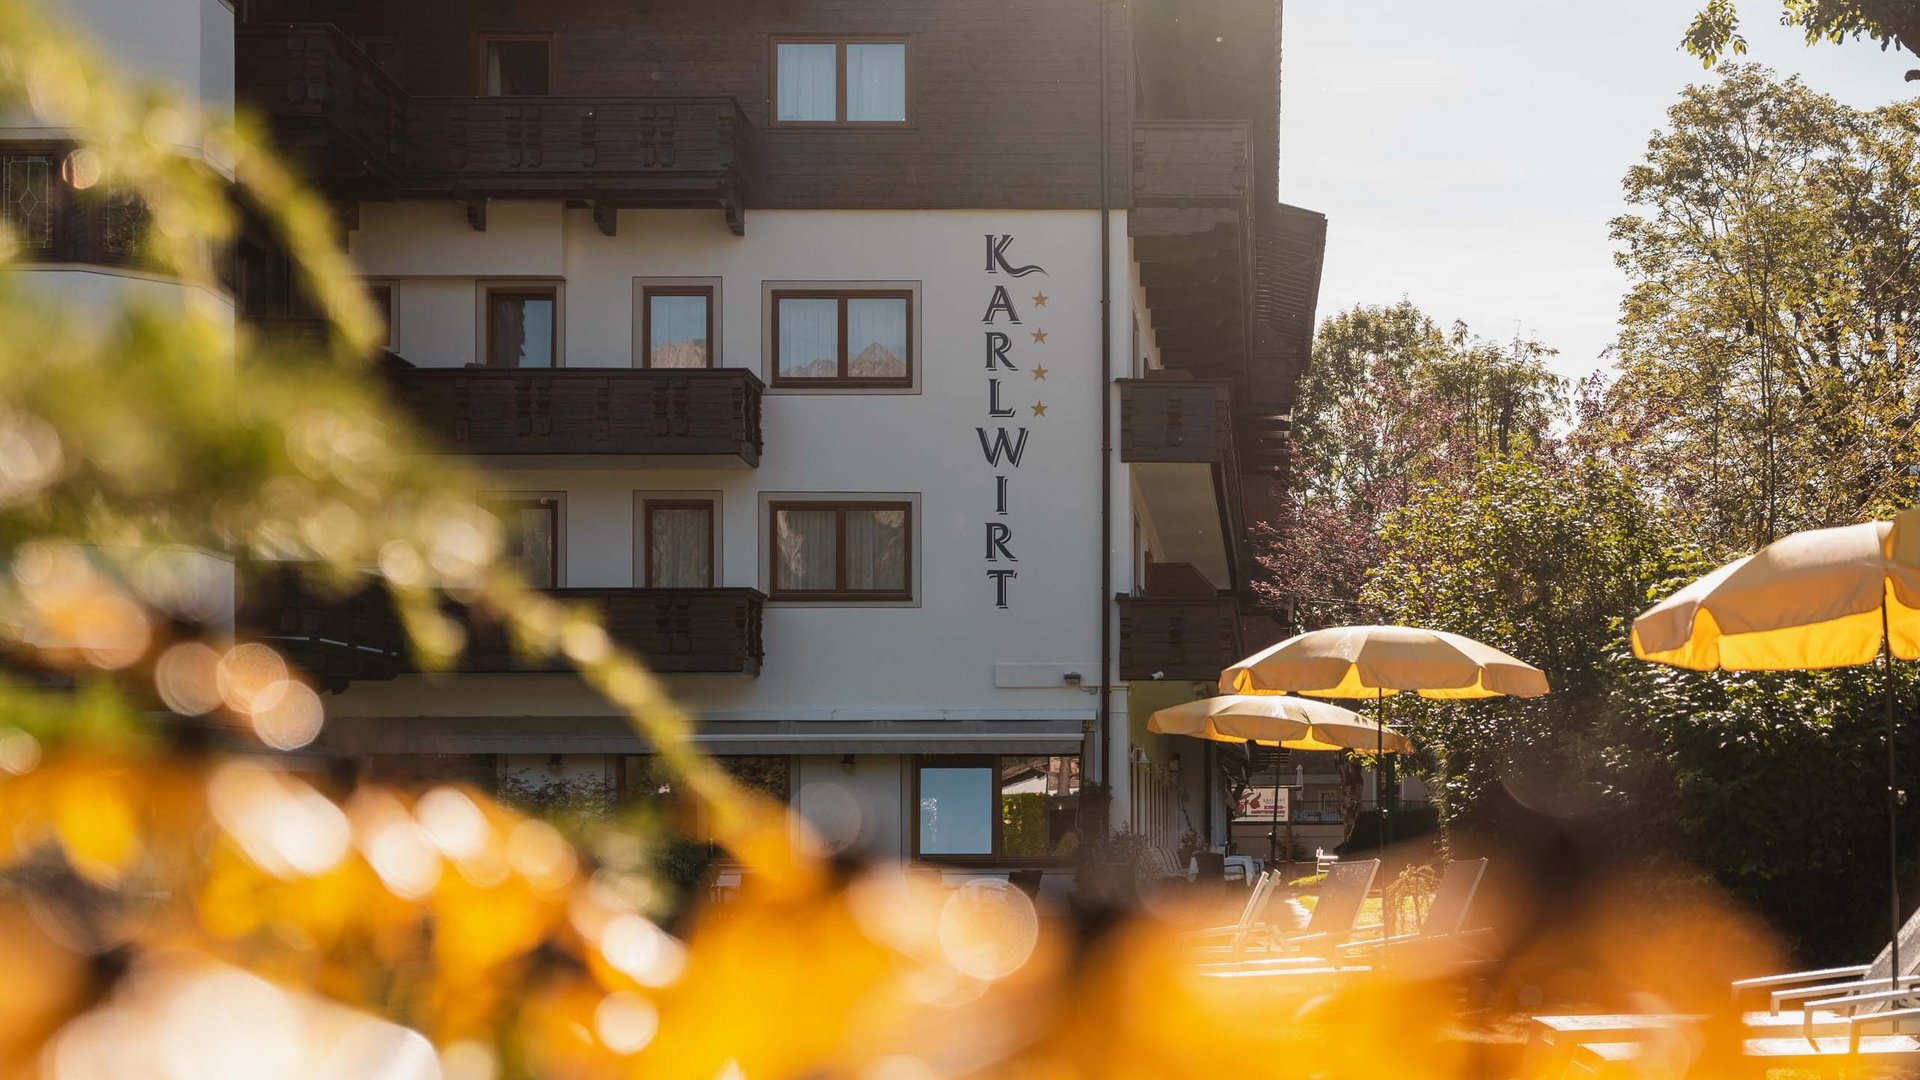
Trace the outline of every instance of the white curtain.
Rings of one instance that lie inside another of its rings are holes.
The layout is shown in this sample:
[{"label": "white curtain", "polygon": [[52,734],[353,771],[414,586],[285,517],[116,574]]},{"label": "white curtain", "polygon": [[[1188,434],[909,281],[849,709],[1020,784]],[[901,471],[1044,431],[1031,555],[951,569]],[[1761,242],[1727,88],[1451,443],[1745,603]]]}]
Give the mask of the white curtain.
[{"label": "white curtain", "polygon": [[847,121],[904,121],[906,117],[906,46],[902,43],[852,43],[847,45]]},{"label": "white curtain", "polygon": [[551,505],[527,504],[505,504],[495,510],[503,523],[506,554],[516,564],[531,586],[538,588],[552,588],[557,584],[554,578],[555,556],[555,508]]},{"label": "white curtain", "polygon": [[776,50],[776,118],[781,121],[836,121],[836,88],[837,44],[829,43],[780,43]]},{"label": "white curtain", "polygon": [[705,368],[711,364],[708,340],[708,298],[700,295],[670,295],[655,295],[649,298],[649,366],[659,368]]},{"label": "white curtain", "polygon": [[777,561],[775,587],[784,590],[831,590],[837,587],[836,547],[838,514],[832,510],[782,510],[777,513],[776,528]]},{"label": "white curtain", "polygon": [[501,51],[498,43],[489,43],[486,49],[486,87],[485,92],[487,96],[500,96],[506,93],[502,64]]},{"label": "white curtain", "polygon": [[658,588],[706,588],[712,585],[712,551],[711,514],[709,510],[695,507],[650,507],[649,528],[651,539],[648,585]]},{"label": "white curtain", "polygon": [[848,376],[855,378],[900,378],[907,376],[907,301],[903,298],[856,298],[847,300]]},{"label": "white curtain", "polygon": [[807,298],[784,298],[779,301],[779,373],[784,378],[833,378],[838,376],[838,301],[831,299]]},{"label": "white curtain", "polygon": [[901,511],[848,510],[845,516],[848,588],[868,590],[899,590],[905,588],[905,513]]}]

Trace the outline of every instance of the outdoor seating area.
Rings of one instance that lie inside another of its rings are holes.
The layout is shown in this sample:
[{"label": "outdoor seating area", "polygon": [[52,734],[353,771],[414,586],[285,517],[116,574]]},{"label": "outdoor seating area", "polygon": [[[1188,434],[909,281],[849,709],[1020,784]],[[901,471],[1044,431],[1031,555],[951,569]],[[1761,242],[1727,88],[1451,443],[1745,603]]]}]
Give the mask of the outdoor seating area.
[{"label": "outdoor seating area", "polygon": [[[1845,1061],[1888,1067],[1920,1066],[1920,910],[1894,925],[1879,953],[1867,963],[1745,977],[1731,982],[1725,1009],[1531,1012],[1512,1018],[1524,1021],[1530,1075],[1639,1075],[1675,1054],[1694,1063],[1706,1056],[1761,1071]],[[1697,669],[1815,668],[1879,662],[1890,675],[1893,652],[1920,627],[1920,559],[1903,562],[1903,553],[1920,554],[1920,511],[1908,511],[1893,521],[1795,534],[1698,580],[1643,613],[1632,625],[1632,651],[1641,660]],[[1190,965],[1209,979],[1337,983],[1365,977],[1467,978],[1470,971],[1503,959],[1500,936],[1477,904],[1491,861],[1484,857],[1453,859],[1438,870],[1406,868],[1395,885],[1379,882],[1381,859],[1332,859],[1321,850],[1314,877],[1288,882],[1279,868],[1257,874],[1231,922],[1186,930],[1177,939]],[[1156,711],[1149,730],[1215,742],[1296,749],[1369,751],[1376,775],[1389,757],[1414,753],[1414,742],[1387,724],[1386,696],[1406,692],[1442,700],[1541,696],[1549,690],[1544,674],[1521,660],[1468,638],[1416,628],[1358,625],[1298,634],[1221,671],[1218,696]],[[1372,721],[1318,698],[1371,699],[1377,711]],[[1428,884],[1408,924],[1399,925],[1409,887]],[[1904,911],[1893,871],[1886,890],[1894,914]],[[1891,695],[1887,703],[1889,756],[1897,731]],[[1382,815],[1383,848],[1392,844],[1392,818]],[[1898,784],[1898,763],[1888,757],[1889,790]],[[1889,837],[1896,824],[1889,799]]]}]

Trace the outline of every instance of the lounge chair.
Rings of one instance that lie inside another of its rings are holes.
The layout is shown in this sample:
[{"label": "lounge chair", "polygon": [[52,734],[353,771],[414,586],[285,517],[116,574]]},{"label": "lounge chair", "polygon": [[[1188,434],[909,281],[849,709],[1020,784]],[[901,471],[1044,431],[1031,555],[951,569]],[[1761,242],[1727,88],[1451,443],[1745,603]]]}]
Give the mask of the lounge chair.
[{"label": "lounge chair", "polygon": [[[1920,911],[1915,911],[1898,933],[1901,960],[1897,983],[1889,944],[1870,963],[1810,970],[1738,980],[1731,987],[1735,1004],[1765,993],[1769,1008],[1742,1013],[1741,1022],[1751,1041],[1769,1042],[1776,1038],[1799,1037],[1799,1041],[1860,1037],[1864,1029],[1920,1020],[1920,1008],[1909,1011],[1906,1007],[1920,1004]],[[1699,1014],[1628,1014],[1535,1016],[1530,1023],[1530,1054],[1548,1064],[1579,1060],[1584,1047],[1641,1042],[1668,1032],[1698,1027],[1706,1018]],[[1631,1060],[1631,1051],[1612,1048],[1590,1056],[1595,1062]],[[1780,1051],[1758,1048],[1756,1054],[1770,1059]]]},{"label": "lounge chair", "polygon": [[1279,877],[1278,872],[1262,872],[1250,890],[1248,898],[1239,917],[1234,923],[1192,930],[1181,934],[1178,939],[1181,944],[1209,951],[1225,951],[1237,956],[1249,937],[1262,931],[1266,907],[1277,885]]},{"label": "lounge chair", "polygon": [[1379,866],[1379,860],[1363,860],[1339,864],[1328,874],[1305,926],[1296,933],[1269,918],[1247,936],[1245,947],[1261,947],[1267,955],[1213,967],[1231,967],[1237,971],[1210,971],[1209,974],[1245,974],[1293,968],[1339,968],[1339,960],[1330,959],[1351,936]]},{"label": "lounge chair", "polygon": [[[1908,1035],[1870,1036],[1856,1040],[1838,1036],[1810,1039],[1802,1037],[1774,1037],[1746,1039],[1740,1049],[1742,1060],[1752,1067],[1752,1076],[1769,1075],[1775,1069],[1809,1069],[1843,1062],[1848,1066],[1910,1069],[1920,1062],[1920,1040]],[[1640,1077],[1648,1075],[1648,1066],[1655,1053],[1647,1043],[1618,1041],[1581,1045],[1573,1057],[1571,1075],[1599,1077],[1625,1076]]]},{"label": "lounge chair", "polygon": [[[1406,950],[1430,951],[1439,948],[1462,947],[1461,959],[1476,959],[1475,955],[1464,951],[1491,938],[1491,929],[1471,926],[1468,921],[1488,864],[1487,858],[1453,860],[1444,869],[1420,927],[1414,932],[1380,939],[1351,942],[1340,947],[1344,957],[1380,959]],[[1487,950],[1481,948],[1478,958],[1484,958]]]}]

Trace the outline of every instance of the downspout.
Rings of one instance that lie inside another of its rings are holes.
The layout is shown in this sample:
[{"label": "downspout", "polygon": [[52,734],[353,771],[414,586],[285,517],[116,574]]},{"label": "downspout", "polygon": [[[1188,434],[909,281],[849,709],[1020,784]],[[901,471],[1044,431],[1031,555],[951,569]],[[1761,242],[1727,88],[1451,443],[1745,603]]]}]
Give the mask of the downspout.
[{"label": "downspout", "polygon": [[[1110,35],[1109,24],[1111,0],[1098,0],[1100,8],[1099,31],[1099,131],[1100,205],[1099,215],[1101,376],[1098,388],[1101,423],[1099,551],[1100,655],[1099,696],[1096,715],[1101,779],[1107,786],[1110,799],[1113,788],[1111,775],[1112,616],[1115,602],[1112,593],[1112,462],[1113,448],[1111,395],[1114,379],[1112,355],[1110,137]],[[1107,818],[1110,824],[1112,809],[1109,805]]]}]

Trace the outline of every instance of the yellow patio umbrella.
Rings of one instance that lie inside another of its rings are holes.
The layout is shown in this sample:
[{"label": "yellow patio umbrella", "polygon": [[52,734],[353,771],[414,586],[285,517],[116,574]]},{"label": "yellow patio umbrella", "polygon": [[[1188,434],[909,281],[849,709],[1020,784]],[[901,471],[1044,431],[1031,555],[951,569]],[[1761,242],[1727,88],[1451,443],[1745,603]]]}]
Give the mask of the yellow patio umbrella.
[{"label": "yellow patio umbrella", "polygon": [[1296,635],[1224,670],[1218,683],[1222,693],[1298,693],[1316,697],[1376,699],[1404,691],[1413,691],[1430,698],[1461,699],[1501,696],[1536,697],[1548,692],[1547,680],[1541,671],[1495,648],[1457,634],[1421,628],[1371,625],[1329,628]]},{"label": "yellow patio umbrella", "polygon": [[[1499,696],[1534,697],[1549,692],[1543,672],[1491,646],[1457,634],[1415,627],[1365,625],[1322,629],[1296,635],[1223,670],[1218,687],[1225,694],[1297,693],[1316,697],[1374,699],[1378,713],[1383,713],[1385,696],[1407,691],[1438,699],[1469,699]],[[1391,823],[1385,800],[1380,798],[1384,840],[1391,842]],[[1384,715],[1378,715],[1378,730],[1384,732]],[[1379,762],[1375,763],[1376,787],[1380,782]],[[1384,754],[1383,742],[1374,749]]]},{"label": "yellow patio umbrella", "polygon": [[1806,670],[1861,665],[1881,657],[1886,672],[1887,804],[1889,834],[1889,900],[1893,925],[1894,972],[1900,971],[1897,952],[1901,913],[1897,877],[1897,805],[1896,728],[1891,658],[1920,659],[1920,510],[1908,509],[1892,519],[1792,534],[1689,584],[1635,619],[1630,638],[1638,658],[1696,670]]},{"label": "yellow patio umbrella", "polygon": [[[1412,743],[1401,733],[1389,732],[1349,710],[1324,701],[1272,694],[1220,696],[1189,702],[1157,711],[1149,717],[1148,731],[1223,742],[1256,744],[1305,750],[1326,751],[1372,747],[1379,753],[1410,753]],[[1277,846],[1279,800],[1273,801],[1274,833],[1269,839]],[[1290,859],[1292,841],[1289,823],[1288,846]]]},{"label": "yellow patio umbrella", "polygon": [[1327,751],[1375,747],[1391,753],[1411,752],[1411,742],[1401,733],[1386,731],[1352,711],[1326,702],[1299,697],[1270,695],[1228,695],[1199,700],[1160,710],[1149,716],[1149,731],[1233,743],[1253,742],[1292,749]]}]

